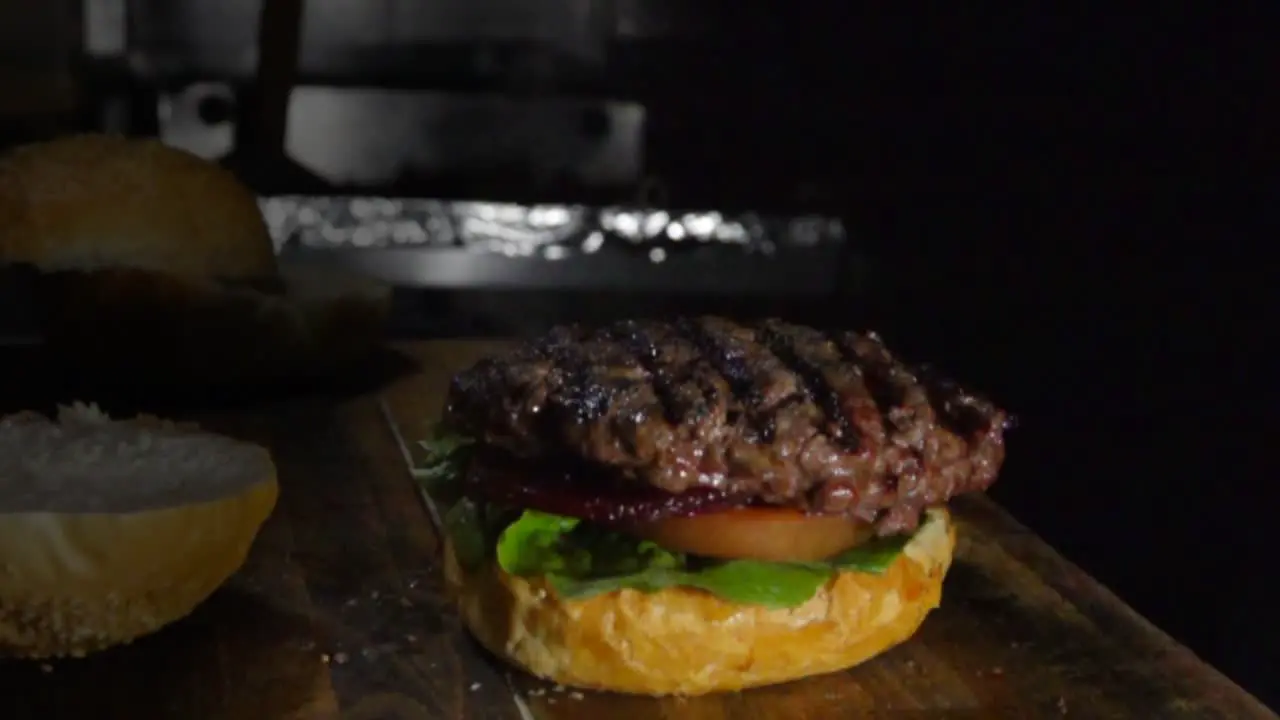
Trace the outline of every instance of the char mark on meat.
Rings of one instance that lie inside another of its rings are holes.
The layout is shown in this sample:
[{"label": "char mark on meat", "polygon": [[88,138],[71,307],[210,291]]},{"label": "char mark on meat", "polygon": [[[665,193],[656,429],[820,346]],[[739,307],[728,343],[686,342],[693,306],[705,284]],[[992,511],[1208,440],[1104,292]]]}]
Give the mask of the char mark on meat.
[{"label": "char mark on meat", "polygon": [[976,437],[990,431],[994,423],[1002,423],[1002,429],[1007,429],[1008,416],[1000,411],[988,400],[966,391],[953,381],[940,376],[930,365],[920,365],[918,371],[931,405],[936,409],[941,424],[952,432],[964,437]]},{"label": "char mark on meat", "polygon": [[697,424],[715,416],[726,400],[724,384],[713,368],[691,343],[673,333],[669,325],[631,321],[623,321],[603,330],[602,335],[626,348],[646,371],[662,404],[666,421],[676,426]]},{"label": "char mark on meat", "polygon": [[695,346],[706,360],[723,379],[731,394],[727,418],[730,425],[737,425],[753,439],[766,444],[772,442],[776,427],[769,411],[789,398],[794,392],[794,387],[779,387],[779,383],[785,383],[788,379],[779,372],[781,368],[776,358],[762,356],[749,339],[734,331],[742,328],[718,318],[679,319],[675,324],[676,331]]},{"label": "char mark on meat", "polygon": [[559,329],[500,358],[483,361],[454,379],[445,418],[456,428],[517,457],[546,459],[562,457],[607,471],[623,482],[646,483],[673,494],[705,486],[817,512],[838,512],[878,522],[883,531],[910,528],[921,509],[960,493],[984,489],[994,480],[1003,458],[1007,416],[992,404],[923,368],[911,368],[894,357],[875,334],[828,333],[775,320],[743,324],[711,316],[668,323],[628,321],[594,331],[573,327]]},{"label": "char mark on meat", "polygon": [[766,320],[759,325],[756,334],[765,347],[792,369],[797,378],[797,384],[808,400],[820,408],[825,415],[822,431],[848,452],[858,452],[860,448],[860,433],[857,427],[859,409],[866,397],[865,389],[856,368],[849,367],[824,339],[812,329],[787,324],[774,320]]}]

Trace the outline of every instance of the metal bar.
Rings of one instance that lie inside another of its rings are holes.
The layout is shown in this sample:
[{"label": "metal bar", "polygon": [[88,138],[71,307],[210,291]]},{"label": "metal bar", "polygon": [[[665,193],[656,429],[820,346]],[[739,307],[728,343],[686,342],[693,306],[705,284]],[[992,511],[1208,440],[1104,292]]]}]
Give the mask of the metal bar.
[{"label": "metal bar", "polygon": [[837,285],[839,247],[821,247],[797,249],[768,256],[724,253],[672,254],[660,263],[647,263],[641,258],[621,253],[603,253],[552,260],[539,257],[511,257],[459,248],[394,248],[286,249],[281,256],[281,262],[351,269],[402,287],[447,289],[560,290],[601,290],[676,293],[795,295],[814,296],[832,293]]}]

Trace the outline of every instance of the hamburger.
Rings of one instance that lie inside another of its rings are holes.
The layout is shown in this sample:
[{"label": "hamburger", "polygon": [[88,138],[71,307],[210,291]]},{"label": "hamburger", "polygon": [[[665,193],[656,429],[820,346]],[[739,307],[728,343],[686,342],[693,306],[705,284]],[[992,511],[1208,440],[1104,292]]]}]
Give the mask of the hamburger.
[{"label": "hamburger", "polygon": [[671,322],[623,322],[595,329],[563,327],[463,371],[452,380],[442,421],[425,447],[430,458],[419,474],[443,517],[446,577],[467,628],[488,650],[535,675],[568,686],[650,695],[690,695],[772,684],[849,668],[908,639],[937,605],[955,545],[955,529],[945,504],[956,495],[984,490],[997,478],[1010,416],[987,400],[924,368],[901,363],[875,334],[829,333],[776,320],[748,323],[703,316]]},{"label": "hamburger", "polygon": [[331,372],[353,364],[378,347],[390,305],[390,288],[361,276],[280,264],[255,194],[224,167],[153,140],[90,133],[20,146],[0,157],[0,270],[35,274],[46,344],[76,372],[149,381],[237,383]]}]

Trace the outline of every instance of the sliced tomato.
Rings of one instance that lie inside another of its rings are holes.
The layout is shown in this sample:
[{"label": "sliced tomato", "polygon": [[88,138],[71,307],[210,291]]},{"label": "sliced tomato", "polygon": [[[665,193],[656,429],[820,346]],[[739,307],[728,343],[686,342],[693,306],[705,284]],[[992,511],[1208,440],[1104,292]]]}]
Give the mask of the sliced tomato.
[{"label": "sliced tomato", "polygon": [[808,515],[798,510],[777,508],[742,508],[688,517],[673,517],[631,526],[629,531],[670,550],[723,559],[754,559],[772,561],[808,561],[825,559],[864,542],[872,536],[871,528],[851,521],[843,516]]}]

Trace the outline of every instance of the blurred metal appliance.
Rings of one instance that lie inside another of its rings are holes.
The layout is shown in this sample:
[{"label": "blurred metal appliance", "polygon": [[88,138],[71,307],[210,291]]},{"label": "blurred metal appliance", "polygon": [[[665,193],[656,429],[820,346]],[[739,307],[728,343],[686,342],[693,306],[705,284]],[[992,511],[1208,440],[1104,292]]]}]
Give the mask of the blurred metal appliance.
[{"label": "blurred metal appliance", "polygon": [[[644,106],[608,81],[610,48],[620,41],[638,41],[695,26],[680,19],[680,4],[669,0],[436,0],[83,0],[84,47],[89,66],[101,77],[97,122],[106,129],[159,135],[169,142],[209,157],[225,157],[243,140],[251,92],[260,70],[286,44],[290,22],[296,22],[287,114],[286,153],[324,186],[367,189],[422,178],[458,178],[469,174],[498,175],[528,187],[555,181],[588,187],[634,187],[643,176]],[[274,8],[280,27],[264,28]]]},{"label": "blurred metal appliance", "polygon": [[[97,125],[106,130],[157,135],[168,143],[231,164],[263,193],[263,207],[279,245],[295,261],[354,265],[403,285],[418,287],[563,288],[809,294],[829,292],[855,275],[841,221],[826,216],[765,217],[749,212],[670,207],[646,163],[650,100],[645,87],[679,67],[638,64],[635,49],[675,40],[689,44],[731,15],[668,0],[84,0],[85,56],[98,81]],[[468,201],[424,200],[443,195]]]}]

